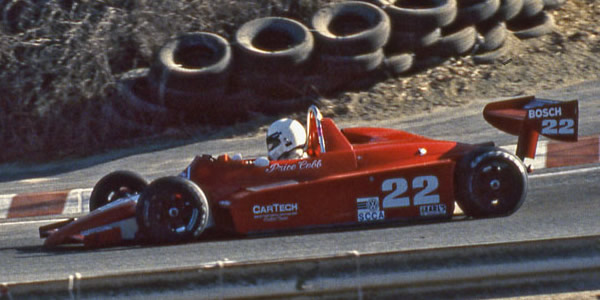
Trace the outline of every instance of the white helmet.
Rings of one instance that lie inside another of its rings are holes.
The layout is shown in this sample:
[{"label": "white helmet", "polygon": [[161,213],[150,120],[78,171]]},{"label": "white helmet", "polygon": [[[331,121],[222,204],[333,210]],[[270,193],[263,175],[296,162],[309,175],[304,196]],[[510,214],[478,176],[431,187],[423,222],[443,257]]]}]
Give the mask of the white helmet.
[{"label": "white helmet", "polygon": [[268,129],[267,134],[267,146],[269,159],[273,160],[286,159],[301,158],[304,152],[303,148],[306,141],[306,133],[304,128],[298,121],[286,118],[283,118],[272,123]]}]

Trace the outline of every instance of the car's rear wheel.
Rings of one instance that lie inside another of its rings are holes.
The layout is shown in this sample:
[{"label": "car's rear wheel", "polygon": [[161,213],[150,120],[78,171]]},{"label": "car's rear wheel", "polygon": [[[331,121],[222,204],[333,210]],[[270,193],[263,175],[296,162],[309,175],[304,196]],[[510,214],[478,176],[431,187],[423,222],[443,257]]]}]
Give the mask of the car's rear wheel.
[{"label": "car's rear wheel", "polygon": [[90,196],[89,207],[90,211],[92,211],[111,202],[120,198],[128,197],[142,192],[148,184],[144,178],[138,174],[130,171],[120,170],[108,174],[98,181],[94,187]]},{"label": "car's rear wheel", "polygon": [[208,222],[209,214],[209,209],[206,197],[200,188],[190,180],[180,177],[171,176],[160,178],[152,182],[144,192],[140,196],[136,209],[136,217],[140,232],[151,241],[157,243],[176,243],[188,241],[198,237],[205,229]]},{"label": "car's rear wheel", "polygon": [[518,157],[499,148],[483,148],[468,155],[457,165],[455,187],[457,202],[466,215],[474,217],[488,217],[509,215],[513,213],[521,206],[525,199],[528,185],[526,168]]}]

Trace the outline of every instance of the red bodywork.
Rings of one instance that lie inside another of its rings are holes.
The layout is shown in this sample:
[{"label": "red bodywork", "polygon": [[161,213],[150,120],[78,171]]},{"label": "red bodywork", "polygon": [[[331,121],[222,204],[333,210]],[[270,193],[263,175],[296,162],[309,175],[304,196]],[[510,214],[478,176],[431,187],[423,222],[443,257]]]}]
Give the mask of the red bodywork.
[{"label": "red bodywork", "polygon": [[[305,149],[308,156],[302,159],[274,161],[262,166],[255,159],[235,160],[224,154],[216,158],[209,155],[198,156],[180,176],[190,179],[202,189],[208,200],[211,221],[209,227],[219,231],[245,235],[253,233],[406,220],[441,218],[450,218],[453,214],[455,203],[454,181],[456,164],[466,155],[479,148],[494,145],[490,143],[476,145],[436,140],[398,130],[379,128],[348,128],[340,130],[330,118],[321,118],[316,108],[310,108],[307,120],[308,141]],[[565,102],[538,99],[533,96],[525,96],[488,104],[484,110],[485,119],[499,129],[519,136],[517,154],[521,159],[535,156],[535,147],[539,133],[560,140],[577,140],[577,101]],[[136,239],[135,209],[136,197],[102,207],[79,220],[40,227],[40,235],[47,238],[45,245],[50,246],[73,242],[82,242],[89,245],[113,244],[123,240]]]},{"label": "red bodywork", "polygon": [[[322,125],[326,152],[298,160],[272,161],[268,167],[256,167],[252,160],[233,161],[224,155],[215,160],[209,156],[197,157],[186,172],[190,179],[198,184],[207,195],[217,228],[241,234],[264,231],[361,223],[361,221],[377,221],[420,218],[420,205],[445,205],[445,213],[428,215],[451,216],[454,209],[453,178],[455,161],[478,146],[435,140],[397,130],[374,128],[351,128],[339,130],[331,119],[323,118]],[[376,199],[379,210],[372,208],[372,213],[383,212],[382,216],[368,215],[367,209],[360,220],[357,204],[367,198]],[[417,194],[417,200],[429,199],[427,204],[413,203]]]}]

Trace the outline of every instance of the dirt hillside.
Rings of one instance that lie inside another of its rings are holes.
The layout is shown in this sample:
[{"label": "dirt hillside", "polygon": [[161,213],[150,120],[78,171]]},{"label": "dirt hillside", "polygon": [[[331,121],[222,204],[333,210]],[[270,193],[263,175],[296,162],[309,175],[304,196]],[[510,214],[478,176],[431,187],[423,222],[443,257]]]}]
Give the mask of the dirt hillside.
[{"label": "dirt hillside", "polygon": [[[197,138],[264,134],[264,129],[277,115],[252,112],[249,120],[230,126],[216,126],[179,122],[166,124],[157,122],[154,116],[141,114],[124,106],[119,98],[116,86],[120,74],[131,69],[149,67],[153,54],[167,38],[178,32],[195,31],[212,31],[229,38],[240,24],[258,17],[285,14],[293,3],[299,3],[293,17],[305,20],[320,7],[336,0],[263,1],[259,2],[219,0],[209,1],[170,1],[158,2],[139,0],[92,2],[56,0],[22,1],[0,1],[0,8],[4,5],[0,30],[0,62],[3,66],[0,81],[0,163],[19,161],[31,163],[86,155],[149,143],[159,144],[166,139]],[[469,56],[451,59],[439,66],[414,74],[399,76],[388,74],[382,78],[352,82],[351,88],[316,100],[324,114],[342,122],[395,119],[406,115],[429,111],[439,107],[459,106],[475,99],[501,97],[532,93],[600,77],[600,3],[595,0],[568,0],[564,6],[551,12],[556,24],[553,32],[540,38],[520,40],[509,34],[508,52],[501,61],[491,65],[476,65]],[[33,9],[43,6],[18,7],[6,14],[8,3],[38,3],[47,3],[42,10]],[[301,103],[302,109],[289,109],[281,114],[301,118],[307,103]]]}]

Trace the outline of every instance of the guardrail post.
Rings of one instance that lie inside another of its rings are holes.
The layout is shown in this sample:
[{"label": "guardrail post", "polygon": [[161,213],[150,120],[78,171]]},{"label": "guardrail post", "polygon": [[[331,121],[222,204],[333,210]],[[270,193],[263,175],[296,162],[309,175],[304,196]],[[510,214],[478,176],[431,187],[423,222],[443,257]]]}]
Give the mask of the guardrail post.
[{"label": "guardrail post", "polygon": [[224,263],[223,261],[219,261],[218,260],[217,265],[219,269],[218,281],[219,287],[219,299],[222,300],[224,299],[223,272],[224,274]]},{"label": "guardrail post", "polygon": [[74,277],[73,275],[69,275],[68,278],[68,290],[70,297],[70,299],[74,299],[73,289],[74,283]]},{"label": "guardrail post", "polygon": [[7,299],[11,300],[13,299],[8,288],[8,287],[7,283],[4,283],[0,284],[0,298],[4,299],[5,295]]},{"label": "guardrail post", "polygon": [[349,252],[349,255],[354,257],[355,262],[356,266],[356,272],[357,290],[357,294],[358,300],[363,300],[362,286],[361,282],[360,263],[360,255],[359,251],[355,250]]},{"label": "guardrail post", "polygon": [[71,299],[79,299],[80,297],[80,288],[81,274],[77,272],[73,275],[69,275],[68,280],[68,288],[69,294]]}]

